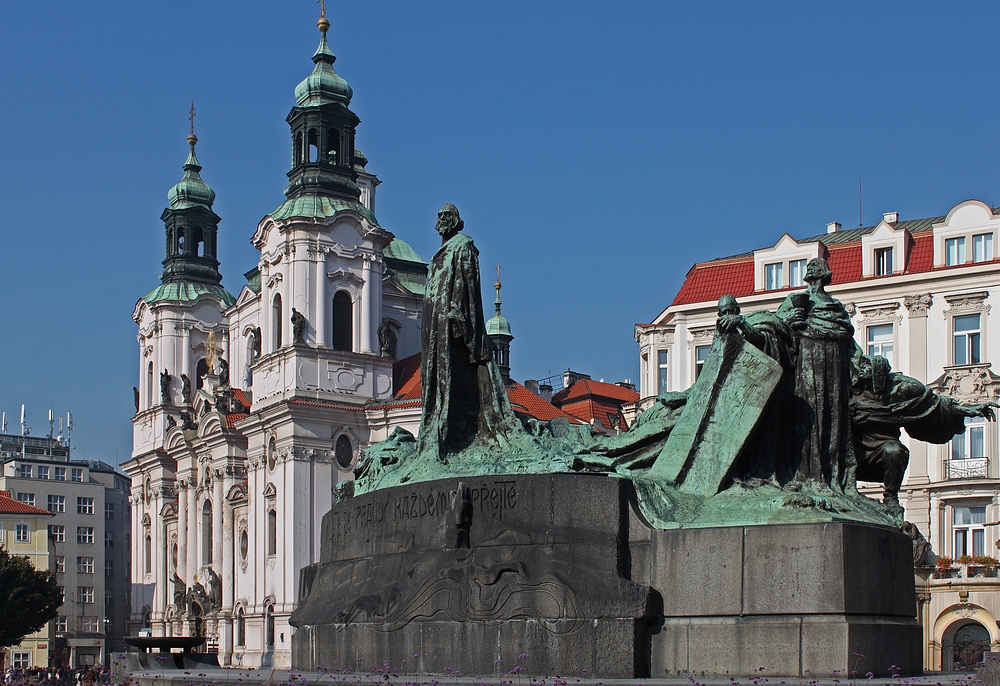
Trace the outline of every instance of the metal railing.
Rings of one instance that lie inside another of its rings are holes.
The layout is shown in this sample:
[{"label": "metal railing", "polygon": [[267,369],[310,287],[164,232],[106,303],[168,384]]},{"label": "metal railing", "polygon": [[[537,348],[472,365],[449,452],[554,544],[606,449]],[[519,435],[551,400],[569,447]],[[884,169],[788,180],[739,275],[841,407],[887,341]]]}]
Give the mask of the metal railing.
[{"label": "metal railing", "polygon": [[984,457],[980,458],[954,459],[945,461],[945,474],[947,480],[961,479],[984,478],[988,477],[988,472],[989,458]]}]

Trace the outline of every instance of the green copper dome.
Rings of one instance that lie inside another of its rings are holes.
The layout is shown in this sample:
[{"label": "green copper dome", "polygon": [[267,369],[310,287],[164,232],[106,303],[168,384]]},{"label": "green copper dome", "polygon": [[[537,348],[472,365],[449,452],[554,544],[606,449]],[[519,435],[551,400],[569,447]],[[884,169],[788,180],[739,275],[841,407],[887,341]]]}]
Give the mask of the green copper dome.
[{"label": "green copper dome", "polygon": [[509,323],[501,314],[497,313],[486,322],[486,334],[489,336],[499,335],[513,337],[511,331]]},{"label": "green copper dome", "polygon": [[202,179],[199,173],[202,168],[197,159],[195,152],[196,137],[192,134],[188,138],[191,147],[188,157],[183,167],[185,173],[183,177],[168,193],[168,200],[172,209],[184,209],[198,205],[211,208],[217,194]]},{"label": "green copper dome", "polygon": [[296,101],[299,106],[313,106],[331,103],[349,104],[353,95],[353,91],[349,84],[334,71],[333,64],[336,59],[328,44],[325,31],[323,31],[319,46],[312,59],[316,65],[313,72],[295,88]]}]

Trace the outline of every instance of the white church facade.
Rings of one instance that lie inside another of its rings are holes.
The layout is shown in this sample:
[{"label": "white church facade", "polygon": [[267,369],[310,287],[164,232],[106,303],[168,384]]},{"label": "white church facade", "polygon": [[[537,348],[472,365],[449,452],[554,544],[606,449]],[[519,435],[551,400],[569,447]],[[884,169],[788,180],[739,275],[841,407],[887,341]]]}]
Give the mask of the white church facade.
[{"label": "white church facade", "polygon": [[417,431],[420,403],[393,401],[393,362],[419,352],[425,263],[412,249],[378,224],[374,213],[377,178],[366,170],[367,159],[354,147],[358,118],[349,108],[353,90],[334,70],[326,33],[330,23],[320,18],[321,43],[313,58],[315,69],[295,90],[296,103],[290,114],[292,162],[285,202],[262,219],[251,240],[261,257],[236,296],[223,288],[217,255],[219,218],[211,208],[216,195],[201,178],[193,126],[184,177],[170,192],[165,212],[166,256],[160,285],[138,302],[132,316],[138,326],[139,364],[132,458],[121,467],[132,477],[132,635],[146,629],[154,636],[202,635],[224,666],[289,666],[292,628],[287,623],[297,599],[300,568],[319,560],[321,518],[335,501],[337,485],[350,479],[360,449],[387,436],[391,425]]}]

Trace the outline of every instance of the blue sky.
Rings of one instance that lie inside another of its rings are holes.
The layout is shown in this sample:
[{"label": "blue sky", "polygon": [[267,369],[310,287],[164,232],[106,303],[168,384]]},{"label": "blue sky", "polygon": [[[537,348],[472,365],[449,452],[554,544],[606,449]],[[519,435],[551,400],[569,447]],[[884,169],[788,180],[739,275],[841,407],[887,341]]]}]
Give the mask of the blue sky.
[{"label": "blue sky", "polygon": [[[651,320],[669,303],[693,262],[771,245],[783,231],[801,237],[824,232],[827,221],[858,224],[858,178],[864,178],[864,225],[893,210],[906,219],[944,214],[954,203],[972,197],[999,204],[997,54],[990,30],[1000,18],[996,3],[905,3],[431,2],[331,2],[328,9],[336,69],[355,88],[352,108],[362,119],[357,141],[381,179],[376,212],[381,223],[429,259],[435,249],[434,213],[446,201],[458,205],[486,269],[502,261],[504,313],[513,324],[512,374],[521,381],[571,368],[611,381],[638,376],[638,353],[631,326]],[[189,103],[195,100],[202,176],[217,192],[223,284],[234,294],[257,259],[249,241],[259,220],[281,202],[289,156],[288,116],[294,86],[312,70],[317,5],[309,0],[174,2],[7,2],[0,5],[0,161],[1,406],[15,422],[23,401],[35,436],[47,432],[46,409],[75,413],[74,456],[123,461],[130,454],[132,397],[138,366],[133,307],[157,282],[163,253],[162,213],[168,188],[182,176]]]}]

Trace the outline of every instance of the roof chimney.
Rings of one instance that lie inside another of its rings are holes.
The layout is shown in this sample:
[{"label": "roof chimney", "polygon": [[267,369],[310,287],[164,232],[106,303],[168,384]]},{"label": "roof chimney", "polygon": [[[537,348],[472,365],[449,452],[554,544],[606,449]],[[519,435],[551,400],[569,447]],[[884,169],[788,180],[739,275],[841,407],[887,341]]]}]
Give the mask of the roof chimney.
[{"label": "roof chimney", "polygon": [[524,385],[528,390],[537,395],[539,394],[539,384],[538,380],[531,379],[527,379],[524,381]]},{"label": "roof chimney", "polygon": [[543,383],[540,383],[538,387],[540,397],[547,402],[551,402],[553,391],[553,387],[547,382]]},{"label": "roof chimney", "polygon": [[894,223],[898,222],[898,212],[888,212],[883,214],[883,221],[887,223]]},{"label": "roof chimney", "polygon": [[834,233],[840,231],[842,226],[839,222],[831,222],[827,224],[827,233]]}]

